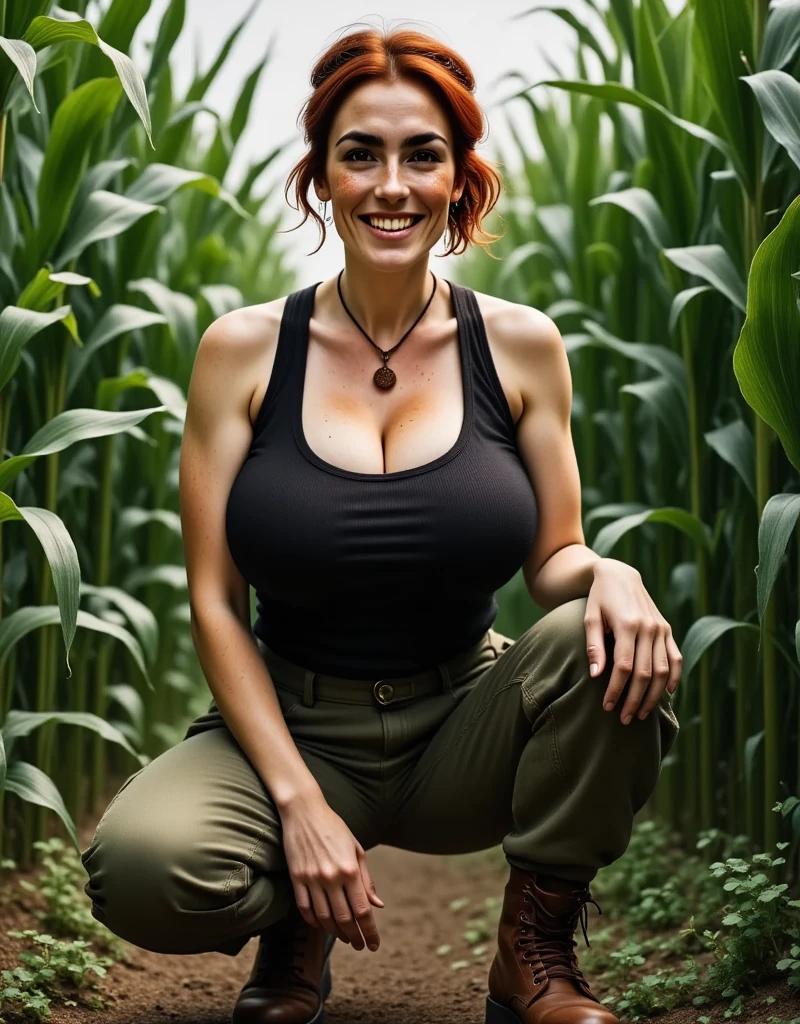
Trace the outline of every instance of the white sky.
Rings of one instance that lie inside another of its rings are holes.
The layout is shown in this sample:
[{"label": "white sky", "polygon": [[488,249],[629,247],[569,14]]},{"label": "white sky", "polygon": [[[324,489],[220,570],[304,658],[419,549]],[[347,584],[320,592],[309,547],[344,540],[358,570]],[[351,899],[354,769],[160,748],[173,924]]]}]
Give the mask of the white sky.
[{"label": "white sky", "polygon": [[[354,22],[365,21],[378,28],[385,19],[390,28],[406,22],[454,47],[471,67],[477,80],[476,96],[488,120],[488,137],[481,150],[489,159],[498,159],[495,139],[507,158],[514,156],[506,121],[510,115],[521,134],[536,148],[524,106],[520,100],[501,109],[500,100],[515,90],[515,81],[498,82],[510,70],[520,71],[527,82],[556,77],[544,55],[563,70],[563,77],[574,77],[573,31],[548,11],[515,21],[513,17],[538,5],[541,0],[402,0],[366,0],[312,0],[278,3],[262,0],[238,41],[224,69],[206,96],[206,102],[220,113],[229,115],[244,79],[262,59],[272,38],[273,54],[255,97],[250,125],[240,141],[227,184],[235,186],[248,162],[264,156],[280,141],[292,142],[258,184],[261,192],[269,181],[278,181],[277,200],[288,214],[284,227],[293,227],[301,218],[282,198],[287,172],[305,149],[296,121],[302,104],[310,90],[309,75],[316,58]],[[252,0],[186,0],[187,20],[171,61],[177,95],[183,95],[190,81],[198,48],[202,71],[206,70],[227,34],[250,7]],[[309,220],[303,228],[280,237],[298,271],[298,288],[333,275],[343,266],[343,248],[332,224],[326,242],[315,256],[306,256],[318,243],[317,227]],[[156,0],[135,38],[131,56],[143,69],[147,62],[142,43],[152,40],[168,0]],[[562,0],[561,6],[569,7],[586,19],[587,7],[578,0]],[[437,273],[447,276],[456,257],[435,260]],[[194,121],[201,130],[210,131],[214,122],[210,115],[200,115]],[[669,7],[683,6],[683,0],[670,0]],[[440,241],[431,255],[445,251]],[[544,99],[546,86],[534,92]]]}]

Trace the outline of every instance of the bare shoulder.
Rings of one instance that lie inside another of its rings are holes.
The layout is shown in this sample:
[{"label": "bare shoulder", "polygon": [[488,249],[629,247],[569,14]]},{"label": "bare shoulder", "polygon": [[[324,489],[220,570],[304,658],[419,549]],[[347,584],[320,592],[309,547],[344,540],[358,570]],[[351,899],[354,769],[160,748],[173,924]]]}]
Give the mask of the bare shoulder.
[{"label": "bare shoulder", "polygon": [[192,387],[197,391],[209,386],[215,390],[223,387],[236,406],[246,410],[251,426],[254,421],[267,387],[274,362],[282,315],[287,296],[265,302],[242,307],[224,314],[211,323],[204,333],[199,344],[192,376]]},{"label": "bare shoulder", "polygon": [[537,308],[476,291],[475,295],[485,323],[487,338],[496,369],[516,422],[525,408],[533,406],[541,396],[542,388],[563,390],[565,379],[569,382],[569,369],[563,340],[557,326],[549,316]]}]

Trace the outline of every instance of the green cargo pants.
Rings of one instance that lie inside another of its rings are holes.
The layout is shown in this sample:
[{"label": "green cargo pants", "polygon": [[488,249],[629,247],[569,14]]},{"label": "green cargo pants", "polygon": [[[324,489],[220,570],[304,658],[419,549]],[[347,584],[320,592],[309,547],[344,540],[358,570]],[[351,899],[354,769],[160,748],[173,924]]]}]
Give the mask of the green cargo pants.
[{"label": "green cargo pants", "polygon": [[[611,712],[601,707],[613,663],[613,635],[607,635],[607,666],[598,678],[589,677],[583,619],[587,600],[581,597],[552,610],[514,641],[490,629],[476,646],[438,668],[439,686],[427,694],[413,694],[413,677],[377,681],[333,680],[281,659],[259,642],[291,734],[331,808],[340,815],[366,851],[380,843],[419,852],[447,854],[479,850],[501,843],[508,862],[589,883],[599,869],[620,857],[629,845],[634,816],[655,789],[663,760],[680,730],[667,693],[645,719],[622,725],[620,715],[630,683]],[[295,896],[282,847],[280,817],[266,789],[212,701],[209,711],[191,724],[184,739],[129,777],[108,805],[81,860],[90,877],[85,887],[95,917],[121,938],[155,952],[188,954],[214,950],[235,956],[251,938],[287,912]],[[325,700],[315,693],[315,679],[325,688]]]}]

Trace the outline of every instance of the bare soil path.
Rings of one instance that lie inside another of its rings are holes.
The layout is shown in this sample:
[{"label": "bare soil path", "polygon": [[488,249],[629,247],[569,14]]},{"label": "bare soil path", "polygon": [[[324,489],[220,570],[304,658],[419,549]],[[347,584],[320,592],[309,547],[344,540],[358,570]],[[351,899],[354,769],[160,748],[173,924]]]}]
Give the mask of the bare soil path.
[{"label": "bare soil path", "polygon": [[[485,857],[449,858],[416,854],[380,846],[368,853],[369,867],[386,908],[375,911],[382,943],[377,954],[337,942],[332,955],[332,992],[326,1004],[326,1024],[484,1024],[486,981],[495,948],[495,936],[491,936],[481,963],[461,934],[470,908],[456,914],[450,908],[450,901],[467,898],[474,909],[488,896],[501,897],[506,875],[496,859]],[[238,993],[248,975],[258,944],[254,938],[235,958],[219,954],[172,956],[153,953],[125,944],[125,959],[116,963],[97,987],[106,1002],[105,1010],[52,1006],[51,1024],[85,1024],[90,1020],[111,1024],[227,1024]],[[17,890],[14,875],[6,883],[0,910],[0,968],[13,968],[22,941],[6,937],[6,930],[39,927],[30,910],[37,897]],[[739,1021],[766,1024],[774,1014],[786,1021],[800,1013],[800,1001],[783,980],[765,987],[747,1003]],[[684,1007],[658,1018],[660,1024],[694,1024],[702,1014],[719,1023],[727,1002],[711,1008]],[[585,970],[594,992],[602,999],[609,991],[602,979]],[[589,907],[588,936],[601,927],[595,907]],[[577,934],[579,963],[586,947],[579,927]],[[446,942],[453,948],[446,956],[437,956],[436,949]],[[468,968],[451,969],[451,962],[469,960]],[[770,994],[777,998],[770,1006],[762,1002]]]}]

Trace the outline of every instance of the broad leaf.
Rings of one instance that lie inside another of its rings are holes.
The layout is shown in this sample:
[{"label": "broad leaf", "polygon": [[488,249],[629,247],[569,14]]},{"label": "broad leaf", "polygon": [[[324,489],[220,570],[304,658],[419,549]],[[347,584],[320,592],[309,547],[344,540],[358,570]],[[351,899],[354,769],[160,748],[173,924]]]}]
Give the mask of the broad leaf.
[{"label": "broad leaf", "polygon": [[783,146],[796,166],[800,168],[800,84],[787,73],[777,70],[766,70],[742,79],[752,88],[760,107],[765,126],[774,139]]},{"label": "broad leaf", "polygon": [[758,537],[759,563],[756,567],[757,585],[757,599],[759,620],[763,621],[764,613],[790,539],[800,516],[800,494],[781,493],[772,496],[764,506],[759,526]]},{"label": "broad leaf", "polygon": [[747,315],[733,355],[734,372],[745,400],[777,433],[790,461],[800,472],[800,418],[798,414],[798,396],[800,392],[800,314],[796,284],[792,277],[800,266],[800,196],[791,204],[778,225],[762,242],[753,259],[748,282]]},{"label": "broad leaf", "polygon": [[599,531],[591,546],[596,553],[602,556],[607,556],[621,538],[629,531],[648,523],[663,523],[673,526],[688,536],[700,547],[707,551],[711,551],[711,532],[707,526],[691,513],[684,509],[673,507],[665,507],[656,509],[649,509],[642,512],[624,516],[614,522],[608,524]]},{"label": "broad leaf", "polygon": [[721,636],[733,629],[745,629],[758,633],[758,627],[753,623],[748,623],[717,615],[708,615],[702,617],[694,622],[687,631],[680,648],[683,657],[682,670],[682,677],[688,677],[707,649]]},{"label": "broad leaf", "polygon": [[5,786],[6,790],[13,793],[23,801],[45,807],[54,811],[63,822],[74,845],[80,855],[81,851],[75,827],[62,798],[52,779],[35,766],[26,762],[18,761],[10,765],[7,772]]},{"label": "broad leaf", "polygon": [[742,419],[736,419],[722,427],[705,433],[704,437],[709,446],[725,461],[734,468],[744,483],[754,500],[757,500],[756,487],[755,444],[751,430]]},{"label": "broad leaf", "polygon": [[665,249],[663,255],[677,266],[687,272],[703,279],[724,295],[742,312],[746,312],[747,289],[744,281],[724,248],[716,244]]}]

